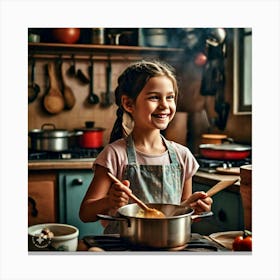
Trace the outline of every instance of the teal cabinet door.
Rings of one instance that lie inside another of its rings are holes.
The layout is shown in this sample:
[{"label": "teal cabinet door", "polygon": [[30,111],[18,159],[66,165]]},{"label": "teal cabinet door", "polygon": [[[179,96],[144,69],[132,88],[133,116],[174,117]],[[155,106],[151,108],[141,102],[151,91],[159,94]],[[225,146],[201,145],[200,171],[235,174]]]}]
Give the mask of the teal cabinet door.
[{"label": "teal cabinet door", "polygon": [[89,170],[70,170],[68,171],[64,171],[59,173],[59,223],[65,223],[76,226],[79,230],[79,237],[80,239],[87,235],[98,235],[103,234],[103,228],[99,221],[95,222],[85,223],[80,220],[79,215],[79,211],[82,200],[93,177],[93,172]]},{"label": "teal cabinet door", "polygon": [[[193,222],[192,227],[192,232],[194,232],[206,235],[217,232],[230,231],[235,231],[244,230],[244,214],[243,210],[242,199],[240,193],[227,190],[223,190],[217,194],[212,197],[213,201],[212,207],[213,217],[203,218],[196,222]],[[194,182],[193,183],[193,192],[198,191],[207,191],[210,187],[210,186]]]}]

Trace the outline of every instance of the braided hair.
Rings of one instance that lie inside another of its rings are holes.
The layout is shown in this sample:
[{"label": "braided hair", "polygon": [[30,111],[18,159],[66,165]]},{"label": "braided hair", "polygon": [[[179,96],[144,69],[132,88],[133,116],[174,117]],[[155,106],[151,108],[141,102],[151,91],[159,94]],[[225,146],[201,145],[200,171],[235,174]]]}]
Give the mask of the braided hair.
[{"label": "braided hair", "polygon": [[114,124],[111,134],[110,139],[110,143],[122,138],[123,138],[124,134],[124,122],[123,124],[124,115],[129,115],[122,106],[121,101],[123,95],[126,95],[130,98],[135,101],[137,97],[151,77],[166,76],[171,80],[173,85],[176,98],[178,94],[178,87],[176,79],[173,68],[169,65],[165,63],[157,61],[151,61],[143,60],[132,64],[125,69],[123,73],[119,76],[118,81],[118,85],[115,91],[115,102],[118,107],[116,112],[117,118]]}]

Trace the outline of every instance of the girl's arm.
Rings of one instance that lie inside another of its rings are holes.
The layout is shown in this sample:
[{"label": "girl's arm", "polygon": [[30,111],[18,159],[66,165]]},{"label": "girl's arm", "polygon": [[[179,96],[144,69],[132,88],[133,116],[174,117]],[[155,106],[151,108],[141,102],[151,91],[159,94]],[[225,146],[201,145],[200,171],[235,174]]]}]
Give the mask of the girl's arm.
[{"label": "girl's arm", "polygon": [[[108,169],[99,165],[96,165],[94,176],[84,198],[81,204],[80,210],[79,214],[82,221],[87,222],[93,222],[97,220],[96,214],[107,214],[111,210],[115,210],[122,206],[127,204],[129,199],[127,195],[123,189],[124,187],[118,184],[113,184],[112,186],[112,181],[108,175],[107,176]],[[129,181],[122,181],[128,188],[129,186]]]},{"label": "girl's arm", "polygon": [[195,213],[207,212],[211,210],[211,206],[213,202],[212,198],[207,196],[206,192],[201,191],[193,193],[192,192],[192,177],[190,178],[185,180],[184,185],[181,201],[182,202],[186,200],[188,201],[188,205],[195,210]]}]

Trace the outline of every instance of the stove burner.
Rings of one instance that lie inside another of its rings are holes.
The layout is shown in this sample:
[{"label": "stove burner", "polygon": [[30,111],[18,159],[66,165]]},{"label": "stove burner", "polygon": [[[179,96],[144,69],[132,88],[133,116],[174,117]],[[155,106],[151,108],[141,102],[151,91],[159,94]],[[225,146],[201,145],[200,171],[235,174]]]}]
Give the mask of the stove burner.
[{"label": "stove burner", "polygon": [[82,148],[75,148],[64,151],[57,151],[59,152],[51,151],[41,151],[41,152],[29,150],[28,153],[28,160],[66,160],[73,159],[92,158],[96,158],[98,154],[102,151],[103,147],[101,148],[90,149]]},{"label": "stove burner", "polygon": [[228,250],[215,242],[208,239],[199,234],[193,233],[190,242],[184,245],[172,248],[154,248],[131,244],[126,240],[116,235],[84,236],[83,240],[88,247],[98,247],[106,251],[165,251],[172,251],[170,252],[180,251],[201,252],[212,251],[210,252],[217,251],[226,251]]},{"label": "stove burner", "polygon": [[250,158],[246,158],[241,160],[221,160],[209,159],[197,156],[196,158],[199,164],[200,165],[199,170],[202,171],[209,173],[216,173],[216,168],[220,167],[224,168],[239,167],[243,165],[246,165],[251,164],[251,160]]}]

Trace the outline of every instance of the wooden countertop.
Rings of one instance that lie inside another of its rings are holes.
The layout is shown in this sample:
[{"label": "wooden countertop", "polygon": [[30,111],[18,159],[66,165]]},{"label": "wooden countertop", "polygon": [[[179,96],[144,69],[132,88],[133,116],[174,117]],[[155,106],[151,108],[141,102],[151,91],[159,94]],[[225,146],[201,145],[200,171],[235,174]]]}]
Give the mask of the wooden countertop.
[{"label": "wooden countertop", "polygon": [[[86,159],[78,159],[56,160],[32,160],[28,161],[28,170],[54,170],[77,169],[81,169],[92,170],[92,168],[95,158],[88,158]],[[193,176],[193,181],[199,183],[204,184],[213,185],[219,181],[224,180],[230,180],[235,179],[241,177],[238,175],[227,175],[214,173],[210,173],[199,171]],[[239,187],[240,184],[238,180],[234,185]]]},{"label": "wooden countertop", "polygon": [[28,163],[28,169],[31,170],[49,170],[70,169],[87,169],[91,170],[94,162],[95,158],[88,158],[86,159],[76,159],[56,160],[29,160]]}]

